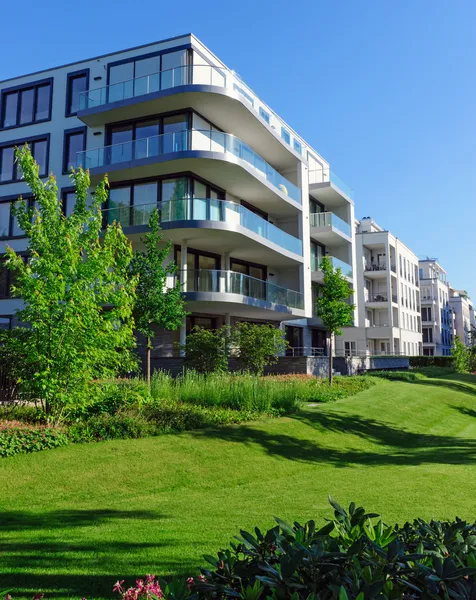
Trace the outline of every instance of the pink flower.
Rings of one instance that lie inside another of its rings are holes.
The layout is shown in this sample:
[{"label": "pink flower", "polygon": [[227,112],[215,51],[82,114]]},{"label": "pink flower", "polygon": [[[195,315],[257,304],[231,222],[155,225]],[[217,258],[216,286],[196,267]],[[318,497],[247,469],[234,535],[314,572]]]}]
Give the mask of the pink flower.
[{"label": "pink flower", "polygon": [[195,585],[195,582],[193,577],[189,577],[186,581],[187,582],[187,586],[189,590]]},{"label": "pink flower", "polygon": [[122,585],[124,582],[124,580],[120,580],[122,581],[117,581],[114,585],[112,589],[113,592],[123,593],[123,590]]}]

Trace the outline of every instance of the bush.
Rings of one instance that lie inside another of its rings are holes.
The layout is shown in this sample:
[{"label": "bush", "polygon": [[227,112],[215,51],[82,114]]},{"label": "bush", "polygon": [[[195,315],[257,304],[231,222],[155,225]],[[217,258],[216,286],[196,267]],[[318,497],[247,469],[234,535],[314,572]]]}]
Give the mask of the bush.
[{"label": "bush", "polygon": [[24,423],[14,421],[0,423],[0,457],[10,457],[18,454],[35,452],[47,449],[57,448],[68,444],[68,438],[64,432],[58,429],[42,426],[25,425]]},{"label": "bush", "polygon": [[226,327],[214,330],[206,329],[197,326],[192,329],[191,333],[187,336],[185,345],[181,347],[185,353],[185,363],[187,367],[200,373],[206,373],[225,372],[228,367],[226,348]]},{"label": "bush", "polygon": [[331,500],[334,511],[334,519],[319,530],[312,519],[303,525],[295,522],[292,526],[278,519],[276,526],[264,534],[256,527],[253,534],[242,530],[237,543],[231,543],[231,549],[220,551],[217,557],[205,556],[212,568],[202,570],[203,580],[194,581],[193,590],[207,598],[262,598],[303,600],[316,599],[345,599],[450,598],[472,599],[476,585],[476,523],[470,524],[457,519],[453,522],[424,521],[419,519],[401,526],[389,527],[379,520],[375,525],[370,518],[378,517],[351,503],[348,513]]},{"label": "bush", "polygon": [[105,413],[93,416],[84,421],[80,421],[70,426],[68,430],[68,435],[71,441],[75,443],[88,442],[96,442],[117,439],[134,439],[148,436],[153,433],[153,428],[145,418],[136,413],[125,414],[120,412],[113,415]]},{"label": "bush", "polygon": [[428,367],[438,367],[451,368],[454,372],[454,358],[451,356],[410,356],[409,359],[409,364],[411,368]]},{"label": "bush", "polygon": [[401,371],[396,370],[382,371],[374,371],[368,375],[391,380],[396,380],[410,382],[422,381],[428,378],[434,378],[443,377],[448,375],[454,373],[454,368],[450,367],[441,367],[432,366],[428,367]]},{"label": "bush", "polygon": [[467,371],[469,367],[469,354],[468,350],[458,337],[456,337],[454,342],[454,346],[452,350],[452,357],[454,361],[454,366],[456,371],[461,373]]},{"label": "bush", "polygon": [[231,344],[233,347],[233,354],[237,357],[239,366],[242,371],[248,372],[258,375],[262,375],[266,366],[274,364],[278,361],[278,357],[284,353],[288,344],[284,338],[282,330],[272,325],[267,324],[261,325],[253,323],[241,322],[236,324],[231,333]]},{"label": "bush", "polygon": [[0,406],[0,422],[5,420],[8,421],[19,421],[23,423],[34,424],[46,424],[46,415],[37,407],[31,405],[27,405],[19,402],[12,402]]},{"label": "bush", "polygon": [[259,413],[243,410],[235,410],[215,407],[211,408],[178,402],[168,399],[155,401],[143,407],[143,414],[151,426],[153,426],[155,435],[166,433],[186,431],[207,427],[223,425],[236,424],[253,420],[259,417]]},{"label": "bush", "polygon": [[140,379],[114,379],[94,382],[90,386],[90,400],[82,405],[70,407],[65,413],[66,420],[70,422],[79,420],[83,420],[96,415],[106,414],[113,415],[122,410],[126,410],[147,400],[150,396],[149,389],[146,382]]}]

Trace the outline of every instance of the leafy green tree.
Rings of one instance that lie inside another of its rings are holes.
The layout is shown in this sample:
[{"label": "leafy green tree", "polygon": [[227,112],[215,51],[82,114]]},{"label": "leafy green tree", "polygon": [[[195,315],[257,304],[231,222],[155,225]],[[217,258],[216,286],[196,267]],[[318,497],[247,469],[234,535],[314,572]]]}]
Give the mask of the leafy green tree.
[{"label": "leafy green tree", "polygon": [[50,420],[59,420],[64,409],[68,404],[86,401],[88,394],[88,387],[93,379],[113,376],[133,367],[130,350],[134,347],[133,320],[136,280],[130,276],[131,246],[119,224],[109,225],[103,233],[101,207],[107,196],[107,178],[100,183],[88,203],[89,173],[81,169],[70,174],[76,197],[74,210],[69,217],[64,216],[56,182],[52,174],[45,183],[39,177],[39,169],[27,146],[15,153],[24,180],[33,194],[35,208],[31,210],[21,198],[15,210],[19,223],[28,239],[28,261],[8,247],[6,264],[15,276],[14,295],[23,299],[24,307],[16,312],[20,325],[4,340],[12,354],[23,357],[20,381],[21,390],[31,398],[39,402]]},{"label": "leafy green tree", "polygon": [[150,385],[151,369],[151,355],[154,326],[171,330],[175,330],[180,327],[186,314],[184,307],[184,299],[179,281],[172,287],[167,287],[167,277],[176,273],[177,268],[174,262],[164,265],[173,243],[169,240],[165,245],[161,244],[163,237],[160,226],[158,210],[154,210],[149,219],[149,231],[142,239],[146,250],[135,252],[131,264],[131,272],[138,280],[134,310],[134,315],[136,330],[146,338],[146,365],[147,381]]},{"label": "leafy green tree", "polygon": [[454,341],[454,345],[451,351],[451,354],[454,359],[454,366],[457,372],[466,372],[469,368],[469,354],[468,350],[464,344],[460,340],[458,336],[456,336]]},{"label": "leafy green tree", "polygon": [[333,341],[335,336],[344,334],[340,328],[353,325],[353,317],[354,305],[348,303],[351,293],[351,287],[339,268],[335,270],[328,256],[324,256],[320,264],[320,268],[324,274],[324,281],[316,301],[316,313],[321,319],[328,332],[330,340],[329,347],[329,383],[332,384],[333,380]]},{"label": "leafy green tree", "polygon": [[263,374],[265,367],[276,363],[280,355],[284,354],[288,344],[284,338],[283,332],[280,329],[268,324],[258,324],[246,322],[240,322],[235,325],[231,331],[230,342],[234,355],[237,356],[239,363],[241,369],[258,375]]},{"label": "leafy green tree", "polygon": [[228,368],[228,364],[226,346],[227,328],[223,327],[218,329],[207,329],[197,326],[192,329],[187,337],[185,345],[181,346],[185,353],[185,363],[188,367],[193,369],[200,373],[226,372]]}]

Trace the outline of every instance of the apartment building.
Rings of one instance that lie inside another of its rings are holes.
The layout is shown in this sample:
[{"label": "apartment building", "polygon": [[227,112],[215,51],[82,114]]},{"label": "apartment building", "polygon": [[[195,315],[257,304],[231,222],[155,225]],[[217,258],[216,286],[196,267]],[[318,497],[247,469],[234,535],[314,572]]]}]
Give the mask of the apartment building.
[{"label": "apartment building", "polygon": [[454,314],[450,304],[450,286],[447,280],[447,273],[435,258],[427,258],[419,261],[419,270],[422,326],[423,348],[423,354],[430,356],[450,356],[454,340]]},{"label": "apartment building", "polygon": [[449,304],[454,314],[454,333],[459,339],[463,343],[467,346],[471,346],[471,338],[472,328],[476,327],[474,310],[473,305],[465,290],[458,290],[449,286]]},{"label": "apartment building", "polygon": [[418,258],[406,245],[389,231],[382,228],[370,216],[355,222],[356,288],[356,300],[358,316],[356,327],[346,329],[344,335],[336,339],[336,348],[338,353],[351,354],[394,354],[417,355],[422,354],[422,342]]},{"label": "apartment building", "polygon": [[[327,253],[352,284],[355,265],[352,191],[330,171],[330,165],[313,148],[191,33],[163,41],[81,61],[0,82],[0,256],[7,245],[26,253],[26,241],[10,209],[20,194],[29,194],[14,161],[14,147],[28,142],[45,178],[50,171],[56,175],[66,215],[74,209],[74,196],[68,174],[71,165],[89,169],[93,187],[107,172],[110,183],[109,199],[104,207],[104,225],[118,219],[135,248],[139,248],[152,209],[159,208],[164,235],[174,243],[169,259],[177,262],[189,313],[179,332],[157,332],[156,358],[176,355],[176,342],[184,342],[188,331],[195,325],[212,328],[242,320],[274,323],[283,327],[294,353],[325,354],[327,346],[325,330],[313,314],[313,295],[323,276],[318,262]],[[0,272],[0,326],[11,327],[21,300],[10,297],[10,274],[3,268]]]}]

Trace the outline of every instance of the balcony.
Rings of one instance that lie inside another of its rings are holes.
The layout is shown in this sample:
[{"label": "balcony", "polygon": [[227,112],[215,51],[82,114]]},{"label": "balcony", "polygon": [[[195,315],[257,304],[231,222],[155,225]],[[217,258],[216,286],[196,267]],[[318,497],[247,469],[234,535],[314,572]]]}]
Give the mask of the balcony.
[{"label": "balcony", "polygon": [[[233,202],[208,198],[182,198],[163,202],[129,206],[116,206],[103,210],[104,225],[117,221],[132,234],[137,227],[141,232],[147,229],[150,216],[154,209],[158,209],[162,229],[167,230],[173,242],[178,243],[183,239],[183,229],[196,229],[193,235],[195,239],[201,236],[201,250],[220,253],[247,244],[256,259],[256,252],[265,253],[275,252],[288,253],[302,257],[303,253],[302,241],[275,226],[242,205]],[[247,242],[236,238],[244,235],[252,239]],[[178,233],[174,236],[175,229]],[[263,254],[262,261],[266,258]]]},{"label": "balcony", "polygon": [[187,302],[194,303],[188,308],[198,312],[225,314],[231,311],[237,316],[264,317],[280,320],[291,315],[304,316],[304,297],[301,293],[237,272],[226,270],[187,270],[179,271],[178,275],[183,284],[183,289]]},{"label": "balcony", "polygon": [[331,212],[325,212],[323,213],[315,213],[310,215],[310,233],[312,238],[328,246],[333,246],[352,241],[351,226],[338,216]]},{"label": "balcony", "polygon": [[[386,278],[388,271],[388,266],[386,262],[378,263],[370,263],[366,262],[364,266],[365,277],[369,279],[382,279]],[[395,265],[390,265],[391,269],[391,272],[396,274],[396,269]]]},{"label": "balcony", "polygon": [[[353,282],[353,271],[351,266],[343,261],[333,256],[327,256],[331,261],[331,263],[335,270],[340,269],[342,273],[349,281],[349,282]],[[320,268],[320,262],[322,259],[322,257],[311,256],[311,278],[313,282],[323,283],[323,274]]]},{"label": "balcony", "polygon": [[322,202],[330,208],[340,206],[344,206],[350,202],[353,202],[353,190],[328,168],[320,168],[320,169],[309,171],[309,189],[310,195]]},{"label": "balcony", "polygon": [[[307,148],[301,139],[294,135],[287,124],[254,93],[237,74],[225,68],[206,64],[197,64],[178,67],[81,93],[78,118],[91,127],[101,126],[108,122],[116,122],[186,108],[192,108],[213,122],[218,128],[227,129],[230,125],[230,115],[233,115],[233,124],[245,139],[256,140],[257,150],[274,163],[283,167],[296,164],[296,158],[302,160],[307,158]],[[289,133],[289,142],[280,135],[283,126]],[[256,137],[256,128],[261,125],[261,135]]]},{"label": "balcony", "polygon": [[375,325],[366,326],[366,334],[368,339],[378,340],[379,339],[390,339],[392,334],[394,338],[399,336],[398,326],[393,327],[388,324],[383,324]]},{"label": "balcony", "polygon": [[[218,131],[190,129],[108,146],[91,149],[77,153],[77,166],[91,170],[91,176],[99,176],[107,172],[111,181],[124,179],[130,177],[144,177],[167,173],[170,169],[168,162],[172,160],[177,161],[173,170],[191,170],[198,175],[203,174],[225,189],[241,197],[247,192],[246,198],[252,202],[255,198],[264,205],[266,199],[268,203],[277,196],[297,208],[301,203],[301,192],[299,188],[284,177],[240,139],[230,134]],[[216,161],[211,166],[210,159]]]}]

